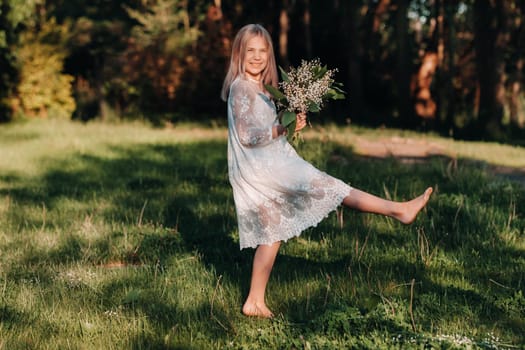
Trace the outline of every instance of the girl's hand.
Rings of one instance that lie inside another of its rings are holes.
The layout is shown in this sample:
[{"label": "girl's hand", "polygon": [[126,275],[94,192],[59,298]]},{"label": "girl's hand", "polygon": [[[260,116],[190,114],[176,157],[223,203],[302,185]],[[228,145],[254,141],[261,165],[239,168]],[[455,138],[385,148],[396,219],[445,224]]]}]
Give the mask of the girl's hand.
[{"label": "girl's hand", "polygon": [[295,132],[297,132],[303,129],[307,124],[307,117],[306,113],[299,113],[297,114],[296,115],[296,123]]}]

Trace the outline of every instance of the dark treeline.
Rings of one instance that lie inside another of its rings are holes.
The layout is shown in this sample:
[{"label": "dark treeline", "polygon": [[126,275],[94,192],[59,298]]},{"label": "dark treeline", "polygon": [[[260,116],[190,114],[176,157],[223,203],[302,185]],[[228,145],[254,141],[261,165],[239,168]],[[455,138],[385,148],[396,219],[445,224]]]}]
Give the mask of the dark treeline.
[{"label": "dark treeline", "polygon": [[509,141],[523,139],[525,124],[524,63],[525,55],[525,0],[476,0],[464,1],[442,0],[266,0],[262,1],[214,0],[126,0],[122,1],[40,0],[0,0],[0,120],[8,121],[20,116],[33,117],[60,116],[83,120],[143,117],[157,123],[166,121],[220,119],[226,113],[219,94],[228,61],[232,37],[242,25],[253,22],[262,24],[272,33],[279,66],[298,65],[302,59],[318,58],[330,67],[338,69],[337,80],[344,84],[349,98],[331,104],[324,112],[325,119],[339,123],[356,123],[438,131],[445,135]]}]

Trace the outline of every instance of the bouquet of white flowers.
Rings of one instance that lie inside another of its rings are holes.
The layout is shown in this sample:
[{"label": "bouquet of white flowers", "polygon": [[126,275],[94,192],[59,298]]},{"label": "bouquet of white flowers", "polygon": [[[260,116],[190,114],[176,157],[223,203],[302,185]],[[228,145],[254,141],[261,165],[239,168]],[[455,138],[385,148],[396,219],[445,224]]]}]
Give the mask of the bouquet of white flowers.
[{"label": "bouquet of white flowers", "polygon": [[316,113],[320,111],[326,100],[336,100],[345,98],[345,93],[342,89],[342,84],[334,81],[333,77],[336,70],[329,70],[326,66],[322,66],[319,60],[317,59],[310,61],[302,60],[301,65],[297,68],[292,67],[287,73],[279,66],[282,81],[279,84],[279,88],[269,85],[265,85],[266,89],[274,98],[280,111],[279,118],[282,125],[288,129],[288,135],[296,142],[299,138],[299,133],[295,132],[296,114],[311,112]]}]

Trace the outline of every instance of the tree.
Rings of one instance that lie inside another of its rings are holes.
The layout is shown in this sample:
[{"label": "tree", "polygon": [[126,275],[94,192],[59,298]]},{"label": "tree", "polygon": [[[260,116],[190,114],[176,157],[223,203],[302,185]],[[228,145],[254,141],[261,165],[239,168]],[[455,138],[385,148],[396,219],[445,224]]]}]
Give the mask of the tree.
[{"label": "tree", "polygon": [[[351,113],[351,120],[355,122],[368,123],[375,125],[392,122],[392,116],[394,112],[394,81],[392,77],[392,67],[394,67],[391,43],[393,34],[393,28],[390,24],[392,18],[390,14],[391,0],[367,0],[365,1],[335,1],[340,5],[334,9],[340,18],[340,25],[335,33],[331,32],[325,36],[340,35],[337,40],[343,43],[345,62],[338,62],[341,72],[346,74],[345,84],[348,90],[348,98],[346,104]],[[339,46],[330,51],[330,46],[325,45],[322,49],[327,50],[326,56],[341,56]],[[332,19],[327,16],[327,27]],[[320,40],[324,43],[328,40]]]},{"label": "tree", "polygon": [[443,132],[450,135],[456,128],[454,117],[456,110],[456,93],[454,85],[454,77],[456,76],[457,68],[456,50],[457,48],[457,36],[455,16],[458,12],[458,3],[453,0],[439,0],[437,3],[439,12],[442,19],[442,24],[439,32],[442,44],[442,49],[439,49],[440,55],[440,63],[438,71],[438,111],[437,109],[438,126]]},{"label": "tree", "polygon": [[454,128],[455,91],[453,84],[456,62],[456,24],[454,18],[457,13],[457,2],[450,0],[434,0],[429,2],[421,1],[412,8],[413,13],[411,26],[415,32],[415,43],[419,52],[419,67],[412,80],[412,88],[414,99],[414,106],[417,117],[423,120],[427,128],[438,129],[446,133],[452,132]]},{"label": "tree", "polygon": [[396,61],[396,67],[394,75],[396,81],[397,101],[399,116],[404,125],[414,125],[415,123],[412,100],[410,89],[410,84],[412,72],[412,60],[408,33],[409,31],[408,12],[409,0],[397,0],[393,2],[396,4],[395,23]]},{"label": "tree", "polygon": [[479,91],[479,112],[473,128],[480,135],[498,139],[502,137],[502,121],[504,113],[505,83],[505,66],[504,55],[507,42],[506,11],[508,0],[493,2],[489,0],[476,0],[474,4],[474,43],[476,51],[476,57]]},{"label": "tree", "polygon": [[290,64],[288,52],[288,47],[290,24],[290,17],[289,13],[291,8],[288,0],[283,0],[279,15],[279,44],[277,52],[278,52],[279,58],[281,64],[284,68],[288,68]]},{"label": "tree", "polygon": [[347,70],[346,85],[349,91],[351,102],[349,105],[350,113],[350,118],[359,117],[364,113],[362,71],[363,49],[362,36],[359,29],[361,22],[359,11],[362,5],[360,1],[349,1],[342,4],[340,23],[341,29],[343,36],[345,58],[347,63]]},{"label": "tree", "polygon": [[12,95],[18,83],[19,75],[17,58],[13,51],[18,42],[18,33],[25,24],[32,19],[37,4],[41,4],[43,0],[29,0],[25,1],[13,0],[0,0],[0,121],[8,121],[12,116],[12,107],[9,102]]},{"label": "tree", "polygon": [[73,77],[63,73],[64,59],[67,53],[62,43],[66,35],[67,25],[58,26],[54,20],[50,20],[38,24],[39,29],[28,27],[20,36],[20,42],[15,52],[19,61],[20,80],[15,93],[11,100],[15,112],[21,112],[24,116],[54,117],[70,118],[75,108],[75,102],[72,95],[72,85]]},{"label": "tree", "polygon": [[224,110],[224,105],[219,93],[221,89],[227,66],[229,62],[233,37],[231,21],[224,17],[221,0],[214,0],[213,4],[208,7],[204,20],[200,24],[199,29],[202,33],[195,44],[194,60],[191,66],[187,66],[181,79],[180,87],[176,101],[176,113],[185,112],[193,118],[209,118],[211,114],[214,118]]},{"label": "tree", "polygon": [[185,70],[193,70],[192,66],[196,63],[196,58],[192,51],[199,37],[200,8],[196,9],[197,13],[190,13],[188,1],[184,0],[155,0],[149,2],[147,7],[136,9],[127,8],[128,15],[138,23],[132,29],[127,49],[122,58],[124,79],[137,90],[141,106],[152,111],[162,111],[173,107]]},{"label": "tree", "polygon": [[510,51],[508,55],[511,59],[508,65],[509,69],[508,90],[509,120],[512,129],[525,129],[525,105],[523,95],[525,92],[523,89],[524,77],[523,73],[525,68],[525,25],[524,21],[525,15],[525,0],[521,0],[513,4],[510,16],[511,30],[509,44]]}]

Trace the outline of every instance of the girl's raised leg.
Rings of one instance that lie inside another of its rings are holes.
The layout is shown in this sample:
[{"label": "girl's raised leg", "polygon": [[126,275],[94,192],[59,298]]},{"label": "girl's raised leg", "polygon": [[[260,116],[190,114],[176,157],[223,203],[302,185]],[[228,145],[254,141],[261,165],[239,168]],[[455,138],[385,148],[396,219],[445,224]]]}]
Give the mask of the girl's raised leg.
[{"label": "girl's raised leg", "polygon": [[420,210],[424,208],[430,197],[433,191],[432,187],[427,188],[423,194],[409,201],[403,202],[397,202],[383,199],[360,190],[354,188],[347,197],[344,198],[343,203],[347,207],[364,212],[385,215],[396,219],[404,224],[409,224],[413,222]]},{"label": "girl's raised leg", "polygon": [[[397,202],[383,199],[360,190],[354,188],[347,197],[344,198],[343,204],[348,207],[359,211],[384,215],[394,218],[405,224],[409,224],[413,222],[420,211],[424,208],[434,190],[430,186],[419,196],[409,201],[403,202]],[[243,315],[269,318],[274,315],[265,303],[265,294],[266,288],[281,242],[276,242],[271,245],[261,245],[257,247],[254,257],[252,271],[250,290],[242,309]]]},{"label": "girl's raised leg", "polygon": [[265,303],[265,294],[266,288],[281,242],[276,242],[271,245],[261,245],[257,247],[254,257],[252,271],[250,290],[242,309],[243,314],[247,316],[253,316],[266,318],[270,318],[274,315]]}]

